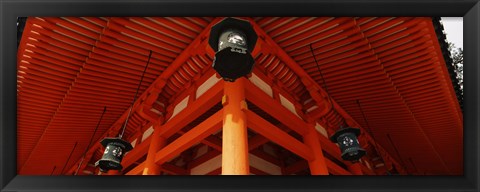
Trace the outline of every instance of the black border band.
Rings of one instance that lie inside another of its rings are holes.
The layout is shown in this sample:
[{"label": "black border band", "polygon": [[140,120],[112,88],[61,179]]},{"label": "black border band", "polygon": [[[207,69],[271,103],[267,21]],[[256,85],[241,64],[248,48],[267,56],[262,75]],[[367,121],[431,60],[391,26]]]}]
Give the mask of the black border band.
[{"label": "black border band", "polygon": [[[335,0],[325,1],[281,1],[277,0],[243,1],[195,1],[191,0],[149,1],[86,1],[57,1],[1,1],[0,7],[1,21],[0,27],[1,37],[0,90],[0,143],[0,188],[4,191],[25,191],[29,190],[46,191],[58,190],[67,191],[99,190],[106,191],[143,191],[147,190],[168,191],[254,190],[297,191],[367,191],[371,190],[392,191],[479,191],[479,113],[479,80],[480,72],[478,66],[480,62],[480,5],[477,0],[460,1],[448,0],[426,1],[388,1],[384,0],[368,1]],[[456,177],[436,176],[393,176],[385,177],[367,176],[363,177],[335,176],[322,177],[318,176],[272,176],[268,177],[258,176],[249,177],[219,176],[151,176],[146,177],[132,176],[105,177],[71,176],[16,176],[16,31],[15,19],[20,16],[464,16],[465,59],[464,72],[464,95],[464,155],[465,175]]]}]

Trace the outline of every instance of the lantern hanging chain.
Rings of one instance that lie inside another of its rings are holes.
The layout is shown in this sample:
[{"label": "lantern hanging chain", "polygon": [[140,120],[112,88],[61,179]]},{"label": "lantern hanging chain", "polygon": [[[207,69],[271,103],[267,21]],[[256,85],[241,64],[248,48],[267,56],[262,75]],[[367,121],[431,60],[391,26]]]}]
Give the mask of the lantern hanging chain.
[{"label": "lantern hanging chain", "polygon": [[[331,106],[331,110],[330,108],[329,113],[332,109],[337,115],[336,117],[335,115],[335,121],[338,121],[339,116],[342,116],[336,110],[334,106],[330,95],[328,89],[328,87],[325,80],[322,72],[320,68],[316,58],[314,54],[313,47],[312,49],[312,44],[309,44],[310,50],[314,59],[315,62],[318,70],[322,79],[323,85],[324,83],[325,90],[327,94],[328,100]],[[342,122],[345,121],[345,119],[342,120],[344,121],[340,121],[339,124],[339,128],[343,127],[342,126]],[[325,118],[327,121],[328,124],[328,118]]]},{"label": "lantern hanging chain", "polygon": [[133,107],[134,104],[140,87],[142,83],[144,76],[149,64],[151,57],[152,53],[151,49],[150,51],[146,65],[143,72],[139,83],[135,94],[133,100],[128,114],[124,125],[121,134],[119,136],[120,140],[122,138],[125,130],[128,123],[129,118],[131,114]]},{"label": "lantern hanging chain", "polygon": [[98,122],[97,123],[96,127],[88,145],[87,145],[86,149],[78,166],[74,174],[75,175],[77,175],[80,168],[83,163],[84,159],[93,140],[100,123],[101,122],[106,111],[107,106],[104,106],[104,109]]},{"label": "lantern hanging chain", "polygon": [[[374,147],[377,152],[378,152],[378,149],[377,142],[372,131],[371,130],[365,114],[364,113],[364,112],[359,100],[357,98],[356,102],[359,108],[363,118],[367,126],[367,130],[368,132],[371,136],[374,141],[373,140],[374,144]],[[383,157],[381,157],[381,155],[380,156],[382,159],[383,161]]]},{"label": "lantern hanging chain", "polygon": [[409,157],[409,160],[411,164],[412,164],[414,168],[416,173],[419,173],[419,171],[416,166],[411,157]]},{"label": "lantern hanging chain", "polygon": [[78,142],[79,141],[75,142],[74,147],[72,149],[71,153],[70,153],[64,166],[62,169],[63,170],[59,173],[62,174],[63,174],[64,170],[66,167],[75,149],[78,143]]},{"label": "lantern hanging chain", "polygon": [[[372,138],[374,143],[374,147],[382,161],[385,162],[385,161],[382,155],[380,155],[380,151],[379,153],[377,142],[373,133],[370,127],[365,114],[364,113],[364,112],[359,100],[357,98],[356,102],[359,108],[363,118],[367,126],[367,130],[369,134],[370,134]],[[390,173],[388,169],[387,172],[388,173]]]},{"label": "lantern hanging chain", "polygon": [[51,173],[50,176],[52,176],[56,168],[56,164],[53,168]]},{"label": "lantern hanging chain", "polygon": [[408,170],[407,170],[405,162],[404,162],[399,153],[398,150],[394,144],[389,134],[386,134],[389,141],[392,146],[393,146],[396,153],[398,157],[402,164],[403,169],[408,173],[406,174],[409,174]]}]

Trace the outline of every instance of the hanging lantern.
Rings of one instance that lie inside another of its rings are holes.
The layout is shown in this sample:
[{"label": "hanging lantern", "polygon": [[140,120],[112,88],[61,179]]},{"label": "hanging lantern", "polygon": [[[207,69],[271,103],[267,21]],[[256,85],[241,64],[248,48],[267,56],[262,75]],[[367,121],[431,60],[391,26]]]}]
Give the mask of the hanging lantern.
[{"label": "hanging lantern", "polygon": [[101,172],[105,172],[109,170],[122,170],[123,168],[121,164],[124,154],[133,149],[132,145],[128,142],[122,140],[126,128],[128,124],[128,121],[135,103],[138,92],[143,80],[145,73],[147,69],[153,52],[150,50],[147,62],[146,64],[136,91],[134,96],[126,119],[121,132],[118,137],[114,138],[105,138],[100,142],[105,148],[104,154],[100,160],[95,163],[95,166],[99,166]]},{"label": "hanging lantern", "polygon": [[133,149],[132,145],[129,143],[119,138],[106,138],[101,141],[101,143],[105,148],[104,154],[103,155],[101,159],[95,163],[95,166],[99,166],[101,172],[106,172],[109,170],[122,170],[123,168],[121,164],[121,162],[125,153]]},{"label": "hanging lantern", "polygon": [[216,53],[214,59],[212,66],[224,80],[232,82],[239,78],[248,74],[252,71],[254,64],[254,60],[251,54],[255,46],[257,39],[257,35],[248,21],[231,18],[226,18],[212,27],[209,38],[209,44]]},{"label": "hanging lantern", "polygon": [[359,144],[357,137],[360,133],[360,129],[356,128],[348,127],[346,128],[342,128],[336,132],[333,136],[330,137],[331,141],[338,144],[341,150],[341,153],[342,159],[350,161],[358,161],[361,157],[365,155],[365,151]]}]

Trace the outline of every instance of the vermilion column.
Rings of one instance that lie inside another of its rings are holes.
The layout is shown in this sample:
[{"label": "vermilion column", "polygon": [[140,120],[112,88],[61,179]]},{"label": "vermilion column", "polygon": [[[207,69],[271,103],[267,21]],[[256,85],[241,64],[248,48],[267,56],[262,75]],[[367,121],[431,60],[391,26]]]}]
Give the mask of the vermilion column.
[{"label": "vermilion column", "polygon": [[348,165],[348,170],[354,175],[363,175],[363,173],[360,163],[356,163]]},{"label": "vermilion column", "polygon": [[307,133],[304,136],[304,143],[308,146],[309,146],[311,150],[314,157],[314,160],[308,162],[311,174],[312,175],[329,175],[328,170],[322,150],[316,129],[315,130],[314,125],[310,125],[309,124]]},{"label": "vermilion column", "polygon": [[121,175],[121,172],[118,170],[108,170],[106,174],[107,175]]},{"label": "vermilion column", "polygon": [[245,98],[245,78],[240,78],[233,82],[224,81],[224,96],[222,100],[223,108],[223,126],[222,149],[222,175],[249,175],[248,145],[247,132],[247,124],[245,111],[247,108]]},{"label": "vermilion column", "polygon": [[155,158],[156,154],[160,149],[166,145],[166,141],[160,134],[159,136],[161,126],[156,123],[152,126],[154,126],[154,132],[153,132],[148,151],[147,157],[145,161],[145,166],[142,174],[145,175],[159,175],[161,171],[161,167],[156,164],[155,162]]}]

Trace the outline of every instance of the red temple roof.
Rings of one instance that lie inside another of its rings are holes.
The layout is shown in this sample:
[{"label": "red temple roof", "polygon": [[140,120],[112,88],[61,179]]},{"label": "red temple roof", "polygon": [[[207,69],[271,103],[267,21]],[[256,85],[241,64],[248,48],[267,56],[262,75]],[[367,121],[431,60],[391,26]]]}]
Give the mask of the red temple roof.
[{"label": "red temple roof", "polygon": [[[309,75],[323,90],[325,83],[332,99],[362,127],[371,130],[370,135],[396,160],[403,163],[408,170],[433,174],[463,174],[463,116],[431,18],[401,17],[397,18],[383,17],[340,18],[326,17],[317,18],[305,17],[264,17],[250,19],[261,40],[269,44],[257,47],[255,52],[256,68],[275,80],[298,101],[307,112],[313,105],[308,89],[302,82],[302,74]],[[32,17],[27,20],[18,51],[17,120],[17,163],[19,174],[50,174],[53,165],[61,166],[65,164],[75,142],[79,142],[66,168],[71,167],[84,153],[104,106],[109,106],[93,141],[98,141],[128,110],[147,59],[150,49],[154,53],[139,92],[141,96],[156,81],[163,79],[166,83],[154,108],[161,112],[161,105],[167,106],[200,74],[211,68],[214,52],[203,43],[208,37],[209,28],[221,18],[202,17],[178,18],[112,18]],[[134,132],[148,121],[137,113],[132,114],[125,136]],[[340,120],[333,111],[317,119],[334,127]],[[366,122],[357,104],[357,99],[361,102]],[[97,149],[95,158],[99,158],[103,152]],[[323,79],[314,60],[316,59],[323,75]],[[178,70],[168,70],[172,66],[178,66]],[[334,130],[330,128],[328,132],[332,135]]]}]

